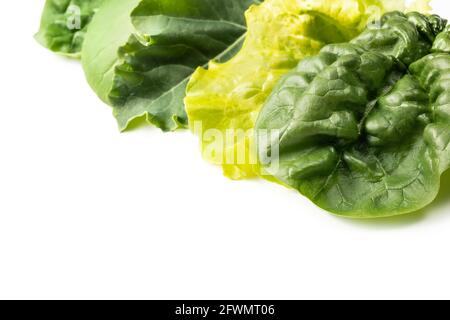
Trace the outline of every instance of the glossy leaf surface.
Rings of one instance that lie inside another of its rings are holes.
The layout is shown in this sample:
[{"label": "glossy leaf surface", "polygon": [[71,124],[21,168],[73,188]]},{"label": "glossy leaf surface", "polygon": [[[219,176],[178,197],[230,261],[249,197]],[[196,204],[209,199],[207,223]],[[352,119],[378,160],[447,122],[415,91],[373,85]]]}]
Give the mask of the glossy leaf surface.
[{"label": "glossy leaf surface", "polygon": [[[403,14],[394,12],[384,16],[380,25],[374,25],[349,43],[330,45],[322,49],[319,55],[306,59],[280,81],[261,112],[255,129],[281,130],[277,139],[280,155],[278,166],[266,163],[265,169],[279,181],[299,191],[325,210],[344,216],[369,218],[390,216],[412,212],[420,209],[432,202],[439,190],[440,176],[450,166],[450,60],[449,47],[442,44],[449,35],[448,30],[434,37],[444,29],[446,22],[436,16],[427,17],[417,13]],[[259,153],[261,160],[273,151],[274,141],[267,142],[260,140]]]}]

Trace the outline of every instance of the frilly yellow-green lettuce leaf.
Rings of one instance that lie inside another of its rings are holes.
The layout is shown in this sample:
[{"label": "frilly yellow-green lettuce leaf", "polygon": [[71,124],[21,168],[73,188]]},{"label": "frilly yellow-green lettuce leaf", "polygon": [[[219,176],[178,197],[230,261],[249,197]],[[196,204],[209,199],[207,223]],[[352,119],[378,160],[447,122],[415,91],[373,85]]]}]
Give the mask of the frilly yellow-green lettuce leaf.
[{"label": "frilly yellow-green lettuce leaf", "polygon": [[185,104],[191,128],[200,138],[203,157],[210,162],[223,166],[224,174],[233,179],[242,179],[256,176],[261,173],[253,149],[253,129],[260,109],[280,77],[297,65],[299,61],[306,57],[317,54],[325,44],[345,42],[355,37],[366,27],[368,22],[378,19],[385,12],[395,10],[408,11],[412,8],[424,12],[428,11],[428,1],[420,0],[407,7],[405,1],[393,0],[267,0],[260,5],[251,7],[246,14],[248,29],[244,44],[240,52],[233,58],[225,63],[210,62],[208,69],[198,68],[188,84]]}]

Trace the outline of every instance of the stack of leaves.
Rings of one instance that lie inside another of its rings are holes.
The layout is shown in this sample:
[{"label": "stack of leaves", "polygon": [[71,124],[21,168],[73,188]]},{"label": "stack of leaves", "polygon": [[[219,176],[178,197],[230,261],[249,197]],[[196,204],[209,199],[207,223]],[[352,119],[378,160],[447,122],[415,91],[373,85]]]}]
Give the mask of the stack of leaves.
[{"label": "stack of leaves", "polygon": [[279,130],[276,142],[262,139],[258,145],[261,159],[268,158],[275,146],[280,162],[275,166],[269,162],[265,163],[266,172],[282,183],[298,190],[324,209],[341,215],[355,217],[381,217],[413,212],[422,208],[434,200],[439,190],[441,174],[450,167],[450,51],[448,28],[442,32],[447,22],[436,16],[426,16],[416,13],[406,15],[396,12],[384,16],[380,25],[370,28],[349,43],[325,46],[318,55],[304,60],[292,71],[282,79],[267,101],[259,116],[256,130]]},{"label": "stack of leaves", "polygon": [[[122,131],[127,129],[133,121],[144,119],[165,131],[186,127],[188,122],[183,102],[186,86],[192,74],[198,66],[206,66],[209,60],[226,61],[240,49],[246,30],[244,12],[250,5],[259,3],[258,0],[113,0],[47,0],[41,24],[41,29],[36,37],[44,45],[57,52],[81,58],[88,82],[102,100],[113,107],[114,114]],[[77,23],[80,28],[69,28]]]},{"label": "stack of leaves", "polygon": [[[225,176],[235,179],[242,179],[260,175],[260,167],[253,159],[254,142],[252,133],[259,111],[279,79],[297,65],[302,59],[317,54],[323,46],[332,43],[346,42],[360,34],[370,21],[380,18],[383,13],[394,10],[407,10],[403,1],[391,0],[267,0],[259,6],[250,8],[246,14],[248,27],[248,32],[242,50],[227,63],[210,63],[208,69],[200,68],[194,74],[188,86],[185,102],[191,128],[198,122],[202,124],[202,130],[197,130],[200,134],[203,156],[206,160],[222,165]],[[211,129],[220,131],[224,137],[229,129],[247,131],[245,136],[240,135],[234,139],[225,139],[223,148],[217,147],[217,139],[211,139],[210,134],[203,134]],[[427,2],[417,1],[414,8],[424,11],[428,10]],[[237,159],[244,149],[247,159],[230,163],[229,159]]]},{"label": "stack of leaves", "polygon": [[[430,9],[427,0],[416,0],[408,10],[403,1],[390,0],[66,0],[47,0],[36,40],[58,54],[81,59],[88,82],[100,98],[112,107],[121,131],[135,124],[151,124],[165,131],[189,127],[200,135],[203,158],[222,166],[227,177],[239,179],[263,175],[267,178],[298,190],[326,210],[347,216],[374,217],[407,213],[421,208],[434,198],[439,188],[439,177],[449,166],[447,131],[448,93],[447,60],[450,49],[450,33],[445,21],[436,16],[426,16],[416,13],[405,15],[399,12],[415,10],[425,13]],[[277,171],[257,159],[271,153],[272,140],[257,145],[255,132],[262,129],[282,131],[279,142],[280,160]],[[232,130],[242,130],[245,134],[223,140],[219,149],[211,135],[203,134],[210,130],[224,137]],[[368,23],[393,10],[399,10],[383,17],[381,24],[374,23],[364,32]],[[238,155],[243,149],[244,157]]]}]

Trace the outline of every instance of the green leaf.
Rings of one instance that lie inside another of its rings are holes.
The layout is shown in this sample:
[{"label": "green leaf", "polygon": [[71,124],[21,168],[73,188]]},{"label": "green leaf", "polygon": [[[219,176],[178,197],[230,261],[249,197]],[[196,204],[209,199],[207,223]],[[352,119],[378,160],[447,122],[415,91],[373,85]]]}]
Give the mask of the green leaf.
[{"label": "green leaf", "polygon": [[79,58],[80,56],[85,34],[90,21],[101,4],[104,0],[46,0],[41,20],[40,30],[35,36],[36,40],[45,47],[57,53],[71,57]]},{"label": "green leaf", "polygon": [[450,53],[450,26],[447,26],[445,30],[447,32],[441,32],[443,33],[439,34],[435,41],[433,45],[432,51],[435,52],[443,52]]},{"label": "green leaf", "polygon": [[[203,157],[207,160],[223,167],[225,176],[235,179],[249,178],[259,174],[259,165],[253,161],[253,137],[249,130],[253,129],[260,110],[278,80],[306,57],[317,54],[321,48],[327,44],[348,41],[363,31],[369,21],[392,8],[406,9],[403,1],[391,0],[380,1],[376,0],[340,0],[328,1],[306,0],[266,0],[262,5],[251,8],[246,14],[248,26],[248,33],[241,51],[227,63],[220,64],[214,61],[209,64],[209,69],[199,68],[193,75],[188,85],[185,102],[191,128],[200,135]],[[218,131],[224,138],[229,130],[240,131],[248,131],[249,134],[231,139],[225,139],[223,144],[217,139],[212,139],[208,133]],[[244,161],[237,160],[243,152],[245,157]],[[201,130],[195,129],[201,126]]]},{"label": "green leaf", "polygon": [[[83,54],[83,63],[89,83],[103,100],[112,106],[121,130],[128,128],[133,121],[144,118],[150,123],[166,131],[187,126],[187,117],[184,108],[185,87],[196,67],[204,65],[211,59],[227,59],[240,48],[246,30],[244,12],[249,6],[258,1],[250,0],[151,0],[131,1],[133,5],[117,0],[109,0],[100,10],[89,29]],[[118,17],[120,22],[116,22],[117,28],[110,27],[111,17]]]},{"label": "green leaf", "polygon": [[[258,152],[266,173],[271,175],[284,184],[298,190],[322,208],[336,214],[351,217],[370,218],[391,216],[417,211],[432,202],[439,190],[440,176],[450,165],[450,47],[435,53],[430,53],[436,34],[444,29],[445,21],[436,16],[427,17],[417,13],[403,14],[396,12],[384,15],[381,25],[373,26],[349,43],[325,46],[318,55],[304,60],[279,83],[262,110],[255,130],[279,130],[279,135],[273,139],[261,139],[258,144]],[[279,161],[265,161],[270,157],[279,152]],[[448,36],[448,31],[440,35],[438,39]]]},{"label": "green leaf", "polygon": [[[131,35],[136,31],[131,21],[130,15],[133,10],[142,0],[109,0],[104,2],[100,9],[91,23],[89,30],[86,35],[82,53],[82,63],[88,82],[97,94],[105,103],[110,104],[109,95],[113,85],[116,67],[122,63],[118,56],[119,48],[126,44]],[[110,23],[113,18],[115,23]]]}]

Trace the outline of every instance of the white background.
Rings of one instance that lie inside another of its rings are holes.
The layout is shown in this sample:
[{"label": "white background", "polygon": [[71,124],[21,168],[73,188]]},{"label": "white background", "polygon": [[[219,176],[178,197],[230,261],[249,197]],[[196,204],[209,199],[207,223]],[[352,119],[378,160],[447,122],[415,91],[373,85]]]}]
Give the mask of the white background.
[{"label": "white background", "polygon": [[[43,1],[5,1],[1,3],[0,96],[0,298],[59,298],[215,299],[386,298],[450,298],[450,173],[444,177],[442,191],[434,205],[415,215],[378,221],[355,221],[334,217],[317,208],[297,193],[264,181],[230,181],[222,176],[220,169],[207,164],[201,159],[197,141],[188,131],[166,134],[151,128],[120,134],[109,107],[102,104],[87,85],[79,63],[56,56],[35,43],[31,35],[37,30]],[[450,18],[449,1],[435,0],[435,11]]]}]

